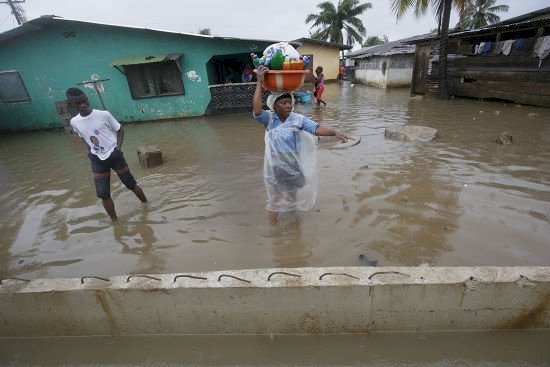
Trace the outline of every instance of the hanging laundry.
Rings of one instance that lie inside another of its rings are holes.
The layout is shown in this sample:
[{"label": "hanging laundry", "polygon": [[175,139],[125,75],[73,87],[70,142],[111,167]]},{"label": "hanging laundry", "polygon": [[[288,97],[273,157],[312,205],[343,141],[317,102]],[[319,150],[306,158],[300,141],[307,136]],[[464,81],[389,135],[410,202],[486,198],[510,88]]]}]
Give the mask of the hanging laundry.
[{"label": "hanging laundry", "polygon": [[477,54],[481,54],[483,49],[485,46],[485,42],[481,42],[477,47],[476,45],[476,51],[475,53]]},{"label": "hanging laundry", "polygon": [[533,50],[533,57],[537,57],[540,59],[539,64],[539,69],[540,67],[543,59],[547,57],[550,52],[550,36],[545,36],[537,39],[535,46]]},{"label": "hanging laundry", "polygon": [[522,49],[524,47],[525,39],[523,38],[518,38],[517,40],[516,38],[514,45],[516,49]]},{"label": "hanging laundry", "polygon": [[497,55],[501,53],[502,49],[503,49],[504,41],[499,41],[495,43],[495,46],[493,50],[493,54]]},{"label": "hanging laundry", "polygon": [[501,52],[505,55],[509,55],[511,51],[514,40],[505,40],[507,41],[503,41],[503,43]]},{"label": "hanging laundry", "polygon": [[485,43],[481,51],[479,52],[483,55],[486,55],[491,49],[492,45],[492,42],[485,42]]}]

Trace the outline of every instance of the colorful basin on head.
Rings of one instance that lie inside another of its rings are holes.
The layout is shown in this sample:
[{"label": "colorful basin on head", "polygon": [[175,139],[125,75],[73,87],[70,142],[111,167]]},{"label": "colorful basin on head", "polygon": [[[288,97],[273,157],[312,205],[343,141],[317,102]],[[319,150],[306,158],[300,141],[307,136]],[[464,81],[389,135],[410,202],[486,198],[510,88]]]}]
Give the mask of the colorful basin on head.
[{"label": "colorful basin on head", "polygon": [[268,90],[273,91],[293,91],[299,88],[303,85],[305,78],[306,74],[310,72],[309,70],[269,70],[264,76],[263,87]]}]

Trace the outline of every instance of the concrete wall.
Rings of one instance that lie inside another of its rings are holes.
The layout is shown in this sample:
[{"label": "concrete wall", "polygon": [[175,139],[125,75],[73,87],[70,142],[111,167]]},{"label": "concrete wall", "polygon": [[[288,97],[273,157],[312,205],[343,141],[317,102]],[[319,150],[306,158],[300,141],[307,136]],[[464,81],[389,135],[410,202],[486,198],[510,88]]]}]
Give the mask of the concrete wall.
[{"label": "concrete wall", "polygon": [[325,80],[335,80],[338,78],[339,70],[339,54],[340,52],[338,48],[327,45],[322,45],[314,43],[303,42],[302,46],[297,49],[300,55],[307,55],[311,54],[314,55],[313,60],[313,72],[319,66],[323,66],[323,72],[325,76]]},{"label": "concrete wall", "polygon": [[39,279],[28,282],[17,279],[3,279],[0,288],[0,337],[163,334],[303,334],[358,333],[385,331],[534,329],[550,328],[550,267],[448,267],[430,268],[408,267],[348,267],[344,268],[306,268],[223,271],[205,273],[120,276],[111,278]]},{"label": "concrete wall", "polygon": [[357,82],[371,86],[382,88],[409,87],[411,84],[414,62],[414,54],[407,54],[405,55],[374,56],[364,59],[358,59],[358,63],[354,77]]},{"label": "concrete wall", "polygon": [[[10,40],[4,40],[0,45],[0,71],[18,70],[32,101],[25,103],[0,103],[0,131],[13,131],[62,127],[54,102],[65,100],[65,90],[82,82],[97,79],[110,79],[98,85],[106,107],[121,122],[143,121],[203,115],[210,100],[209,84],[206,66],[212,56],[239,53],[261,52],[270,43],[238,39],[226,40],[204,37],[93,24],[81,22],[61,21]],[[179,64],[186,95],[166,96],[132,100],[126,76],[110,65],[113,60],[121,57],[164,53],[183,53]],[[92,107],[102,109],[102,104],[92,84],[81,87],[87,92]]]}]

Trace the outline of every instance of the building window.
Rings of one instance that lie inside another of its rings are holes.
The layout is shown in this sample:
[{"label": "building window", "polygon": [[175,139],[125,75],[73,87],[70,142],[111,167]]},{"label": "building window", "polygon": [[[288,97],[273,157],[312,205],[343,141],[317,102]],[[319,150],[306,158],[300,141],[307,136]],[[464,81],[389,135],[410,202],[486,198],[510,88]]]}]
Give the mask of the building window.
[{"label": "building window", "polygon": [[0,100],[4,103],[12,103],[29,102],[31,99],[19,74],[17,71],[0,71]]},{"label": "building window", "polygon": [[160,96],[179,95],[185,94],[183,85],[181,72],[175,61],[165,61],[152,63],[129,65],[124,65],[124,69],[128,82],[132,96],[135,99],[154,97]]}]

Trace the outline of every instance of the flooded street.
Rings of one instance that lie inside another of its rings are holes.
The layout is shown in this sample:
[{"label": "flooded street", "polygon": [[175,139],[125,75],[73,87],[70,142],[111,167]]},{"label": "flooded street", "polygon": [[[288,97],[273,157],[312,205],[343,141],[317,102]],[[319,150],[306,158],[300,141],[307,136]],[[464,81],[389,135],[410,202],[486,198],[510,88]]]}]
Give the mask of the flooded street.
[{"label": "flooded street", "polygon": [[0,340],[0,365],[9,366],[129,366],[161,367],[176,366],[300,366],[431,367],[550,367],[550,353],[547,348],[549,331],[518,331],[479,332],[395,333],[379,333],[359,335],[285,336],[161,336],[58,338],[41,338]]},{"label": "flooded street", "polygon": [[[264,128],[248,113],[141,124],[126,124],[123,151],[133,173],[150,201],[145,206],[113,176],[111,180],[112,195],[121,221],[113,226],[95,194],[90,169],[81,141],[59,130],[0,136],[0,235],[0,275],[28,278],[79,277],[85,275],[108,276],[139,273],[161,273],[273,267],[328,266],[357,266],[373,260],[380,266],[416,266],[546,265],[550,264],[550,110],[508,103],[458,99],[445,101],[409,97],[409,90],[381,90],[347,83],[326,85],[326,107],[297,105],[296,111],[321,123],[361,137],[361,143],[347,149],[328,149],[321,144],[318,151],[320,178],[319,193],[314,210],[283,217],[279,226],[270,227],[265,215],[265,190],[262,177]],[[422,125],[438,129],[440,137],[429,143],[401,142],[384,138],[385,127],[406,124]],[[136,152],[140,145],[158,145],[166,163],[151,169],[140,168]],[[505,130],[513,136],[513,145],[499,145],[494,141]]]}]

